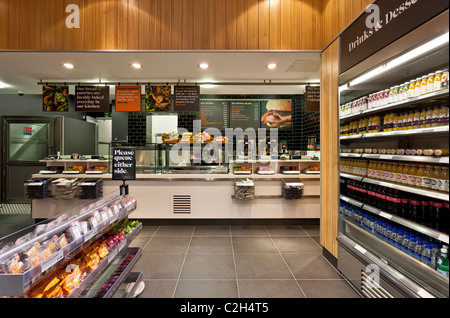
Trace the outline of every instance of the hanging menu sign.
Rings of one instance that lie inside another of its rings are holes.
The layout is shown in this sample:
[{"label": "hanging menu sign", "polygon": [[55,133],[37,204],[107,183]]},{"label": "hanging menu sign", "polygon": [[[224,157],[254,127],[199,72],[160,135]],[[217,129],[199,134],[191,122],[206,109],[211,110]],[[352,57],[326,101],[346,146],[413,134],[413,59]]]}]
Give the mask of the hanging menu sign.
[{"label": "hanging menu sign", "polygon": [[112,180],[136,180],[136,167],[135,152],[135,148],[130,148],[113,148],[112,173]]},{"label": "hanging menu sign", "polygon": [[343,32],[340,37],[340,49],[341,65],[340,72],[344,72],[373,54],[395,41],[439,14],[449,8],[449,1],[404,0],[377,0]]},{"label": "hanging menu sign", "polygon": [[216,128],[223,131],[228,127],[229,115],[229,101],[224,101],[213,100],[209,101],[200,101],[200,110],[201,128],[203,129],[212,128]]},{"label": "hanging menu sign", "polygon": [[116,86],[115,89],[116,105],[115,110],[118,112],[124,111],[127,112],[141,112],[141,86]]},{"label": "hanging menu sign", "polygon": [[75,91],[75,110],[82,112],[110,112],[111,110],[109,100],[109,86],[76,86]]},{"label": "hanging menu sign", "polygon": [[230,120],[230,128],[241,128],[244,130],[247,128],[254,128],[256,131],[260,126],[260,101],[231,101],[230,104],[231,111]]},{"label": "hanging menu sign", "polygon": [[200,86],[174,86],[174,112],[193,111],[200,111]]},{"label": "hanging menu sign", "polygon": [[305,95],[306,112],[319,112],[320,110],[320,86],[316,86],[314,87],[310,86],[306,86]]}]

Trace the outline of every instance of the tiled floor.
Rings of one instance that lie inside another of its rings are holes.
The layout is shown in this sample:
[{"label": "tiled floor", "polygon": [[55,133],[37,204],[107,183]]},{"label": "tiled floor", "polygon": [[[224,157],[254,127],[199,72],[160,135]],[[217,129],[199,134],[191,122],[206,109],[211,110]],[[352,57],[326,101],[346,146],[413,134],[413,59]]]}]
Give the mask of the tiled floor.
[{"label": "tiled floor", "polygon": [[242,226],[238,225],[222,226],[218,225],[184,226],[144,226],[138,237],[133,241],[132,246],[141,246],[144,253],[132,271],[142,271],[145,285],[141,298],[316,298],[360,298],[354,290],[322,255],[319,236],[319,225],[264,226],[260,225]]}]

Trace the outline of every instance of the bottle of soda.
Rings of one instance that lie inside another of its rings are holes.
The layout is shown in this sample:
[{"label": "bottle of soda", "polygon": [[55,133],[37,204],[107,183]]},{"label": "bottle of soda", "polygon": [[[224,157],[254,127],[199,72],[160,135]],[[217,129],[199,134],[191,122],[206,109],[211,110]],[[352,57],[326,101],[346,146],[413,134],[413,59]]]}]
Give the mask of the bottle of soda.
[{"label": "bottle of soda", "polygon": [[447,249],[446,248],[442,248],[440,257],[437,263],[437,271],[443,275],[447,277],[449,277],[449,265],[447,253]]},{"label": "bottle of soda", "polygon": [[406,219],[409,216],[411,208],[410,203],[410,199],[408,194],[404,192],[402,192],[401,199],[401,207],[400,212],[398,216]]},{"label": "bottle of soda", "polygon": [[375,186],[374,184],[369,184],[369,186],[367,190],[368,197],[367,201],[368,200],[367,204],[372,206],[375,207],[376,203],[375,204],[376,199]]},{"label": "bottle of soda", "polygon": [[430,214],[432,214],[433,215],[435,219],[435,223],[433,227],[436,231],[444,232],[444,228],[445,226],[443,222],[444,222],[444,205],[442,201],[434,200],[431,205],[431,210]]},{"label": "bottle of soda", "polygon": [[387,204],[386,195],[386,189],[385,187],[381,187],[379,201],[380,202],[379,209],[383,210],[384,212],[386,209],[386,202]]},{"label": "bottle of soda", "polygon": [[391,188],[387,188],[385,192],[386,199],[385,210],[387,212],[393,214],[392,209],[392,203],[393,199],[392,195],[394,190]]},{"label": "bottle of soda", "polygon": [[365,182],[361,182],[360,189],[361,187],[361,202],[366,203],[368,203],[368,197],[367,184]]},{"label": "bottle of soda", "polygon": [[430,198],[426,197],[422,197],[421,204],[421,208],[422,210],[420,214],[421,214],[421,218],[420,222],[418,219],[418,223],[431,228],[432,227],[431,222],[431,207],[432,201]]},{"label": "bottle of soda", "polygon": [[399,190],[395,189],[391,194],[392,201],[391,202],[391,213],[395,215],[399,215],[399,211],[401,208],[401,201],[400,194]]},{"label": "bottle of soda", "polygon": [[409,216],[406,216],[407,219],[413,222],[419,223],[418,222],[418,220],[421,208],[421,202],[417,197],[413,197],[410,201],[410,212]]}]

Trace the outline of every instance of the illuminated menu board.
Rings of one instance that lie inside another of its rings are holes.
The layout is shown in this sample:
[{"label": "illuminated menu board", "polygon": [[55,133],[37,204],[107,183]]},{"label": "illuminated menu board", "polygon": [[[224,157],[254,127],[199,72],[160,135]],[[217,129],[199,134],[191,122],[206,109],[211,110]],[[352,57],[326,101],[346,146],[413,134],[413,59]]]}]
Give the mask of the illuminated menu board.
[{"label": "illuminated menu board", "polygon": [[230,101],[230,128],[241,128],[244,130],[247,128],[254,128],[256,131],[260,126],[260,101]]},{"label": "illuminated menu board", "polygon": [[223,131],[228,127],[229,121],[229,101],[207,100],[200,100],[200,111],[201,127],[202,129],[211,128],[216,128]]}]

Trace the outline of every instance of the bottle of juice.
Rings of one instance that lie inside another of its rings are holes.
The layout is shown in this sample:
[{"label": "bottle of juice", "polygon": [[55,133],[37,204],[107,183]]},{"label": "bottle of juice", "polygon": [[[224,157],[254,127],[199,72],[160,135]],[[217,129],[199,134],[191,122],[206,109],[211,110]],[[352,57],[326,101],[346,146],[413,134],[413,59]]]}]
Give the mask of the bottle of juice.
[{"label": "bottle of juice", "polygon": [[440,191],[440,190],[442,186],[442,168],[439,166],[434,167],[434,168],[431,186],[432,191],[433,190]]},{"label": "bottle of juice", "polygon": [[428,107],[426,112],[425,127],[432,127],[432,121],[433,109],[432,107]]},{"label": "bottle of juice", "polygon": [[442,169],[442,178],[443,182],[441,190],[443,192],[449,193],[449,168],[448,166],[444,166]]},{"label": "bottle of juice", "polygon": [[413,111],[409,111],[407,117],[407,129],[412,129],[413,127],[414,118],[414,114]]},{"label": "bottle of juice", "polygon": [[373,117],[369,117],[368,122],[367,129],[368,133],[374,132],[373,131]]},{"label": "bottle of juice", "polygon": [[433,166],[429,165],[426,165],[424,173],[422,187],[427,189],[431,189],[431,187],[433,175],[434,169],[433,171]]},{"label": "bottle of juice", "polygon": [[381,180],[382,167],[382,163],[383,162],[379,161],[376,163],[375,178],[375,179],[380,180]]},{"label": "bottle of juice", "polygon": [[395,183],[400,184],[402,183],[402,177],[404,169],[404,164],[402,163],[400,163],[397,171],[395,179]]},{"label": "bottle of juice", "polygon": [[435,106],[433,109],[432,114],[432,121],[431,126],[434,127],[439,126],[439,118],[440,108],[439,106]]},{"label": "bottle of juice", "polygon": [[394,121],[396,114],[393,112],[392,111],[389,115],[389,120],[390,124],[389,128],[391,132],[392,131],[394,130]]},{"label": "bottle of juice", "polygon": [[420,128],[420,111],[421,110],[417,109],[414,111],[413,120],[413,128]]},{"label": "bottle of juice", "polygon": [[415,186],[418,187],[422,187],[423,185],[423,178],[425,169],[425,165],[419,165],[416,172],[416,180]]},{"label": "bottle of juice", "polygon": [[426,126],[426,116],[427,108],[422,108],[420,114],[420,118],[419,127],[421,128],[425,128]]},{"label": "bottle of juice", "polygon": [[410,168],[410,164],[405,164],[405,166],[403,170],[402,177],[402,184],[404,185],[408,185],[409,174]]},{"label": "bottle of juice", "polygon": [[374,163],[371,159],[371,161],[369,161],[367,173],[367,177],[370,178],[372,178],[373,170]]},{"label": "bottle of juice", "polygon": [[380,177],[381,180],[386,181],[387,175],[388,175],[387,171],[387,167],[388,165],[386,161],[383,161],[381,168],[381,172]]},{"label": "bottle of juice", "polygon": [[408,129],[408,112],[406,112],[403,114],[402,121],[402,130],[407,129]]},{"label": "bottle of juice", "polygon": [[380,118],[377,114],[375,117],[374,115],[373,122],[373,132],[379,132],[381,127]]},{"label": "bottle of juice", "polygon": [[416,81],[417,80],[413,79],[409,82],[409,88],[407,96],[409,98],[411,98],[415,96],[415,87]]},{"label": "bottle of juice", "polygon": [[367,160],[363,160],[362,163],[362,176],[367,177],[368,173],[368,168],[369,162]]},{"label": "bottle of juice", "polygon": [[402,99],[404,100],[408,98],[408,94],[410,85],[410,82],[405,82],[403,85],[403,95]]},{"label": "bottle of juice", "polygon": [[390,160],[387,165],[386,174],[386,178],[385,178],[387,182],[393,182],[394,176],[393,170],[394,166],[392,162]]},{"label": "bottle of juice", "polygon": [[415,187],[416,181],[417,175],[416,177],[417,171],[417,166],[416,164],[412,164],[410,169],[409,172],[408,181],[408,185],[411,186]]},{"label": "bottle of juice", "polygon": [[430,73],[429,75],[428,73],[427,84],[426,92],[429,93],[433,92],[434,88],[434,83],[435,73]]},{"label": "bottle of juice", "polygon": [[417,77],[419,78],[416,78],[415,83],[414,95],[415,97],[420,96],[421,81],[421,77]]},{"label": "bottle of juice", "polygon": [[399,121],[399,114],[395,113],[394,115],[393,124],[392,130],[396,131],[397,129],[398,131]]},{"label": "bottle of juice", "polygon": [[363,125],[364,133],[367,133],[368,131],[368,118],[364,118],[363,121]]},{"label": "bottle of juice", "polygon": [[421,81],[420,91],[420,95],[426,94],[427,90],[427,83],[428,77],[429,76],[426,75],[422,76]]},{"label": "bottle of juice", "polygon": [[440,107],[439,114],[438,124],[439,126],[446,125],[449,123],[445,120],[448,119],[447,114],[449,110],[449,107],[447,105],[443,105]]},{"label": "bottle of juice", "polygon": [[389,115],[387,112],[383,119],[383,131],[389,131]]},{"label": "bottle of juice", "polygon": [[442,73],[444,73],[440,70],[435,72],[434,84],[433,91],[439,91],[441,89]]}]

